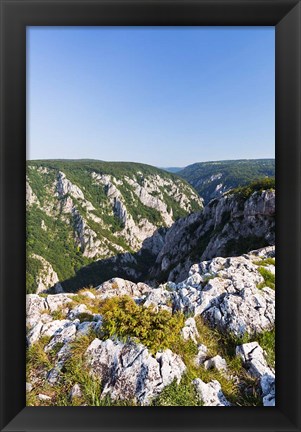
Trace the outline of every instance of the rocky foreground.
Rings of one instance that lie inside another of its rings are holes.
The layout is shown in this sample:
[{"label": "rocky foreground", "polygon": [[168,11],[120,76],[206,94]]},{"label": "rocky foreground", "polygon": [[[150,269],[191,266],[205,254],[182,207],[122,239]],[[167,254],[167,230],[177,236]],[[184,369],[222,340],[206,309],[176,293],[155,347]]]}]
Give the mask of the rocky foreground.
[{"label": "rocky foreground", "polygon": [[93,289],[85,289],[75,294],[67,293],[53,294],[27,294],[27,405],[171,405],[236,406],[275,405],[274,341],[275,303],[275,248],[271,246],[238,257],[216,258],[193,265],[186,280],[179,283],[168,282],[155,289],[144,283],[135,283],[118,278],[112,279]]}]

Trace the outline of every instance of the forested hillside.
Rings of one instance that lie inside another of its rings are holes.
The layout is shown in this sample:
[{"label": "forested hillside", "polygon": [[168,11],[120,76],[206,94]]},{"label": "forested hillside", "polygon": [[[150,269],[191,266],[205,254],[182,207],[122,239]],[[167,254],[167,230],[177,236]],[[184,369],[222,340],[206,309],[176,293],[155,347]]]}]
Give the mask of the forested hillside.
[{"label": "forested hillside", "polygon": [[189,182],[197,191],[204,200],[205,205],[213,198],[217,198],[230,189],[245,185],[255,180],[265,177],[275,177],[275,159],[258,159],[250,160],[246,159],[244,160],[217,161],[196,163],[188,166],[182,170],[176,173]]},{"label": "forested hillside", "polygon": [[[47,288],[57,282],[73,277],[80,268],[100,259],[104,260],[122,254],[122,260],[131,261],[135,265],[135,258],[129,254],[140,250],[143,246],[145,250],[155,254],[160,248],[164,231],[178,219],[202,208],[202,201],[194,190],[185,181],[171,174],[147,165],[131,163],[115,163],[86,160],[69,161],[52,160],[48,161],[29,161],[27,170],[27,291],[33,292]],[[151,244],[146,240],[151,237]]]}]

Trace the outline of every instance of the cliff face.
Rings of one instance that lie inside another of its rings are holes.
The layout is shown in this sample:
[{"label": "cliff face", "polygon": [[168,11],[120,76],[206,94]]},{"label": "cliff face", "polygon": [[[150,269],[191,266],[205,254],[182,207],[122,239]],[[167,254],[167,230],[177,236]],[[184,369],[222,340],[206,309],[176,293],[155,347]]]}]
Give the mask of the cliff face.
[{"label": "cliff face", "polygon": [[[28,164],[27,177],[27,205],[28,255],[36,254],[45,259],[62,280],[72,277],[77,269],[94,261],[108,259],[119,254],[135,253],[143,247],[153,254],[158,253],[162,246],[164,231],[173,224],[176,219],[202,208],[202,200],[186,182],[170,174],[155,168],[138,164],[83,162],[81,163],[46,161],[42,163],[33,162]],[[34,290],[33,282],[30,290]]]},{"label": "cliff face", "polygon": [[206,260],[215,257],[235,256],[249,251],[256,248],[275,244],[275,190],[256,191],[247,198],[243,198],[238,194],[228,194],[219,199],[212,201],[202,211],[179,220],[168,230],[164,239],[164,244],[150,273],[152,279],[167,280],[178,282],[186,278],[190,267],[197,259]]}]

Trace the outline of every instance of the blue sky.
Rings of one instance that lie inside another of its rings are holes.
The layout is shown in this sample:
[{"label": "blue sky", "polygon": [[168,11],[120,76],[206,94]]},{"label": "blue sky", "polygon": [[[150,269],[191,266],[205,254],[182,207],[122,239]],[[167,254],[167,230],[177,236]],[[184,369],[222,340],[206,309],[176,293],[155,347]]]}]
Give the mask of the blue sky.
[{"label": "blue sky", "polygon": [[274,157],[275,141],[275,27],[51,27],[28,27],[27,35],[27,159],[69,158],[89,158],[114,161],[129,161],[142,162],[158,166],[185,166],[195,162],[213,160]]}]

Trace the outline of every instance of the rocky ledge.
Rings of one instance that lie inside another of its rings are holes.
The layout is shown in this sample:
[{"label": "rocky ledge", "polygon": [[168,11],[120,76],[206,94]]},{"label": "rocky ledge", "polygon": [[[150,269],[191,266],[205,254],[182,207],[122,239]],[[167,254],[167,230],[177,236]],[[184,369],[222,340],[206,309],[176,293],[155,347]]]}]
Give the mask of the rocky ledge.
[{"label": "rocky ledge", "polygon": [[75,294],[65,293],[50,295],[31,294],[27,296],[27,405],[179,405],[230,406],[275,405],[275,385],[273,336],[275,313],[275,266],[275,247],[268,247],[237,257],[217,258],[192,265],[187,280],[177,284],[170,282],[153,288],[143,283],[135,283],[118,278],[112,279],[93,289],[85,289]]}]

